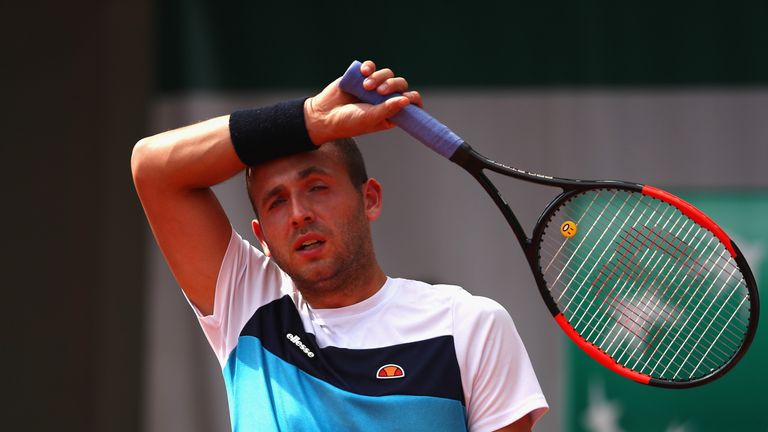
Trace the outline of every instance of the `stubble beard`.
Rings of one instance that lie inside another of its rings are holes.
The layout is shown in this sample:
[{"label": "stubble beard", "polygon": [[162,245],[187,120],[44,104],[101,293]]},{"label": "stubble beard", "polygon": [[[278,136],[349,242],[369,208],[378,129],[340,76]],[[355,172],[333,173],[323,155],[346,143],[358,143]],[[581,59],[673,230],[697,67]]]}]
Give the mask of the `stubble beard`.
[{"label": "stubble beard", "polygon": [[[339,248],[335,254],[305,265],[293,265],[279,254],[273,254],[273,258],[280,268],[290,276],[299,290],[305,297],[320,297],[327,293],[346,292],[353,292],[358,287],[363,285],[371,274],[371,270],[375,267],[375,256],[373,250],[370,229],[367,220],[363,215],[357,215],[345,223],[339,223],[338,236],[334,242]],[[313,229],[322,233],[327,231],[323,228]],[[311,224],[308,231],[313,231]]]}]

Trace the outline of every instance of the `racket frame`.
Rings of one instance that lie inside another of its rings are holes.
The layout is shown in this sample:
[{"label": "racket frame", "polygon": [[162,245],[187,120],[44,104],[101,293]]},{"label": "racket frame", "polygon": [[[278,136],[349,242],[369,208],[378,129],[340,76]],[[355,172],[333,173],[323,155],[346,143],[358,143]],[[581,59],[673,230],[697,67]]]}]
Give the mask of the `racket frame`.
[{"label": "racket frame", "polygon": [[[610,180],[578,180],[548,176],[514,168],[492,160],[476,151],[464,141],[449,159],[460,166],[476,179],[492,199],[517,237],[533,275],[541,296],[549,311],[563,332],[581,349],[596,361],[616,373],[639,383],[666,388],[691,388],[710,382],[722,376],[737,364],[746,352],[754,339],[759,318],[759,299],[754,277],[743,255],[738,248],[717,225],[695,207],[679,198],[658,189],[635,183]],[[563,202],[576,195],[592,189],[602,189],[606,188],[629,191],[652,196],[674,206],[689,217],[715,234],[735,259],[747,285],[751,310],[750,323],[739,348],[730,359],[718,368],[703,376],[690,380],[668,380],[652,377],[623,366],[598,347],[581,336],[567,320],[552,296],[542,273],[539,261],[538,246],[542,239],[547,221]],[[529,238],[509,205],[489,178],[484,174],[485,170],[533,183],[558,188],[562,190],[545,208],[539,217]]]}]

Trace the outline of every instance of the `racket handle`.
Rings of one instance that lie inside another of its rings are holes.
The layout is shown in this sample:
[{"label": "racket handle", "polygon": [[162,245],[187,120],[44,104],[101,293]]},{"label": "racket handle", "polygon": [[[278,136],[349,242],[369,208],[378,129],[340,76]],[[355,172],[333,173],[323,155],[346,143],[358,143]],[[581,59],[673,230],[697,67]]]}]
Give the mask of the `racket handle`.
[{"label": "racket handle", "polygon": [[[449,160],[464,140],[421,108],[413,104],[409,104],[389,120],[396,124],[416,139]],[[339,86],[342,90],[369,104],[379,104],[393,97],[400,96],[399,92],[384,96],[375,91],[365,90],[363,84],[366,77],[360,72],[361,63],[355,60],[346,71],[341,80]]]}]

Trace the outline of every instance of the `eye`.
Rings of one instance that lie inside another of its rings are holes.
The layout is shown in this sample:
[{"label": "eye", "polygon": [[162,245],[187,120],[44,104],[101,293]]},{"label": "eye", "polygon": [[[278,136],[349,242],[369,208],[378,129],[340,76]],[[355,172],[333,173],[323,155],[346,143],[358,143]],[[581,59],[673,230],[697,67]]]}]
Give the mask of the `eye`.
[{"label": "eye", "polygon": [[310,187],[310,192],[314,192],[326,190],[328,189],[328,186],[324,184],[315,184]]},{"label": "eye", "polygon": [[278,207],[287,201],[286,200],[285,198],[280,198],[278,197],[271,201],[268,206],[268,209],[271,210]]}]

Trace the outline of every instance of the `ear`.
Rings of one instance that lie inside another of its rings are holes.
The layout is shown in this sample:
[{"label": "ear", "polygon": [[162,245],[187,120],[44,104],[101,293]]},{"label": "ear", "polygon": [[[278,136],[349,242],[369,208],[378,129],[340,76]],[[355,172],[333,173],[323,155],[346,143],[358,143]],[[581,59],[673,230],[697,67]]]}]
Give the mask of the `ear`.
[{"label": "ear", "polygon": [[257,219],[252,219],[252,229],[254,234],[259,241],[262,247],[263,251],[266,256],[271,257],[271,252],[270,252],[266,242],[262,231],[260,227],[260,224]]},{"label": "ear", "polygon": [[381,215],[382,207],[382,185],[376,180],[370,177],[363,185],[362,189],[366,216],[369,221],[375,221]]}]

